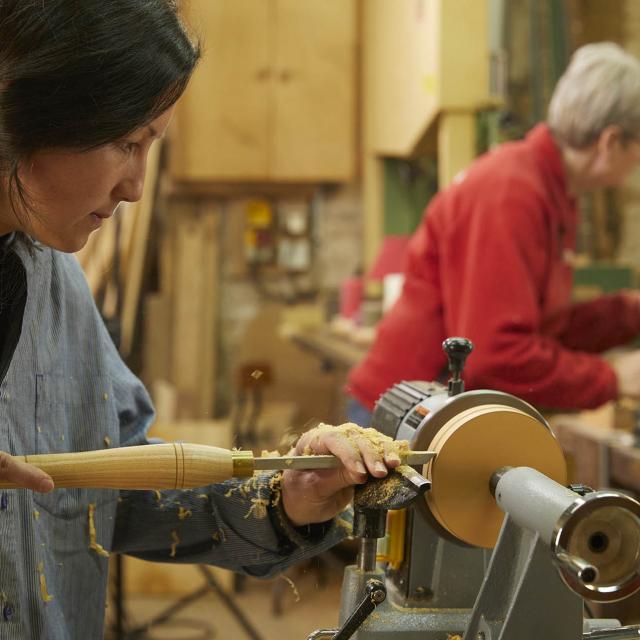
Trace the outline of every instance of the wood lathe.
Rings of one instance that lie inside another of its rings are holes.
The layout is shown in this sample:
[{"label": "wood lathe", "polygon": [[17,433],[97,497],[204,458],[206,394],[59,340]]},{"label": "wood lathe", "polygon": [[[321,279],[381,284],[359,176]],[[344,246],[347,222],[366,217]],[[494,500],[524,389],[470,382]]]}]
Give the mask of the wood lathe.
[{"label": "wood lathe", "polygon": [[622,627],[618,620],[584,618],[585,601],[608,602],[624,598],[640,588],[640,503],[616,491],[593,491],[585,486],[568,485],[565,458],[545,419],[537,410],[513,395],[487,390],[465,392],[461,372],[473,345],[465,339],[452,338],[444,342],[452,375],[447,388],[439,383],[412,382],[395,385],[378,400],[371,425],[392,438],[408,440],[411,448],[435,451],[433,459],[400,478],[395,473],[356,489],[354,501],[354,535],[361,539],[357,564],[344,571],[339,629],[317,629],[307,640],[524,640],[622,640],[640,637],[640,626]]}]

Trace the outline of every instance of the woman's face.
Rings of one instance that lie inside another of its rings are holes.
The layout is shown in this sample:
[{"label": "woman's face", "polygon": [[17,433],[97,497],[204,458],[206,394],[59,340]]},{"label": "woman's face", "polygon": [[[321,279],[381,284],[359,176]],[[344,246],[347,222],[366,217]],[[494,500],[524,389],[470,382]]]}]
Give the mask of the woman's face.
[{"label": "woman's face", "polygon": [[0,233],[22,231],[48,246],[66,252],[76,252],[85,245],[90,234],[101,226],[103,221],[112,216],[120,201],[135,202],[142,196],[148,151],[154,140],[164,135],[174,108],[170,108],[149,124],[134,131],[121,140],[84,152],[60,149],[39,151],[21,166],[19,174],[35,211],[23,212],[17,217],[5,209],[0,213]]},{"label": "woman's face", "polygon": [[594,188],[609,187],[621,187],[629,176],[640,164],[640,142],[636,139],[623,141],[619,128],[613,125],[606,128],[601,135],[599,140],[594,146],[594,157],[591,167],[591,175]]}]

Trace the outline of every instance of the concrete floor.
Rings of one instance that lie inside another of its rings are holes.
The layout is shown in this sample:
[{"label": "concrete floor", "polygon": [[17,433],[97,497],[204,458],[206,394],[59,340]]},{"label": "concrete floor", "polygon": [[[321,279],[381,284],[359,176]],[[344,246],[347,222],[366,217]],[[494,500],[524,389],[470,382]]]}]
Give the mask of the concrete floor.
[{"label": "concrete floor", "polygon": [[[316,572],[308,568],[295,573],[289,573],[299,594],[298,602],[292,586],[282,578],[266,581],[246,579],[242,593],[236,594],[233,599],[247,618],[259,632],[262,640],[305,640],[312,631],[318,628],[336,627],[337,623],[340,595],[341,574],[329,573],[326,585],[319,586]],[[151,629],[144,635],[137,636],[138,639],[161,640],[247,640],[251,638],[217,595],[211,592],[181,610],[167,623]],[[162,596],[128,596],[126,604],[130,629],[143,624],[173,604],[177,598]],[[277,591],[281,593],[282,614],[274,615],[274,595]],[[107,611],[107,627],[106,638],[114,638],[109,629],[114,607],[110,606]]]}]

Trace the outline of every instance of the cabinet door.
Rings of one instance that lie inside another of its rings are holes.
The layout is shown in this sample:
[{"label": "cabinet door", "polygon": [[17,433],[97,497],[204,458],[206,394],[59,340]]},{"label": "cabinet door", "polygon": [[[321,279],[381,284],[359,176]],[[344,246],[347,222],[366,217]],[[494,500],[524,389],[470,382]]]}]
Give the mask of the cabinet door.
[{"label": "cabinet door", "polygon": [[268,146],[269,106],[271,86],[270,51],[270,2],[266,0],[190,0],[185,6],[186,18],[194,33],[202,39],[203,55],[191,81],[176,110],[171,158],[171,174],[177,180],[265,180],[268,176]]},{"label": "cabinet door", "polygon": [[356,0],[273,0],[274,13],[274,102],[272,124],[270,128],[271,163],[270,170],[272,179],[299,181],[347,181],[353,174],[355,149],[356,41]]}]

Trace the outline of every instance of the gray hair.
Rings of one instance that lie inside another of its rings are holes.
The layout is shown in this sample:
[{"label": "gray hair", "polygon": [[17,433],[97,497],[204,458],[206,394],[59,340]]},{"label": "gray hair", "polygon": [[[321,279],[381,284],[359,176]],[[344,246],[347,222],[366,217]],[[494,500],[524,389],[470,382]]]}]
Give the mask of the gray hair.
[{"label": "gray hair", "polygon": [[547,121],[551,129],[561,142],[575,148],[583,148],[595,142],[603,130],[610,125],[618,125],[622,131],[623,141],[640,137],[640,61],[611,41],[584,45],[574,53],[567,69],[558,82],[550,102]]}]

